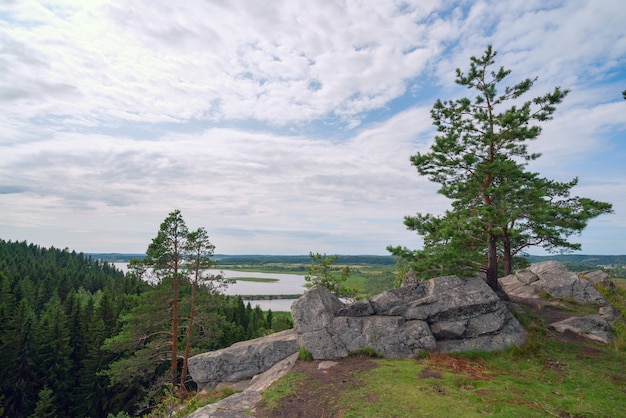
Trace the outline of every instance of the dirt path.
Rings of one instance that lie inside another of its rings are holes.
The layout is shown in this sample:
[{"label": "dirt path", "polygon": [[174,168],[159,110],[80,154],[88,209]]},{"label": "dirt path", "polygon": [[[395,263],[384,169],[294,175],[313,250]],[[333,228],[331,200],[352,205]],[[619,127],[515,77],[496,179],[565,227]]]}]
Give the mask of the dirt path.
[{"label": "dirt path", "polygon": [[370,357],[360,356],[351,356],[331,362],[318,360],[310,361],[298,361],[291,371],[306,375],[307,379],[298,383],[298,387],[294,394],[283,398],[278,408],[268,411],[263,402],[256,406],[256,417],[312,418],[331,417],[336,416],[337,404],[344,390],[362,383],[351,373],[368,370],[378,367]]}]

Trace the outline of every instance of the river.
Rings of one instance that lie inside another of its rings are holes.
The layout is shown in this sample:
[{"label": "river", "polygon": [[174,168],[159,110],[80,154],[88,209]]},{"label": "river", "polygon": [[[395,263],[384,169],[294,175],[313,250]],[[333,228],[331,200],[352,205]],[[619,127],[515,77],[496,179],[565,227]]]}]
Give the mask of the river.
[{"label": "river", "polygon": [[[239,295],[243,296],[260,295],[285,295],[302,294],[305,290],[305,282],[304,275],[292,274],[236,271],[234,270],[209,270],[209,273],[216,274],[223,273],[225,278],[233,278],[231,279],[243,278],[274,279],[278,281],[264,282],[244,281],[240,280],[235,283],[228,286],[224,292],[227,295]],[[281,311],[289,311],[291,306],[295,299],[274,299],[270,300],[251,300],[249,301],[253,307],[258,305],[265,311],[270,309],[274,312]],[[113,263],[116,268],[124,272],[128,272],[127,263]]]}]

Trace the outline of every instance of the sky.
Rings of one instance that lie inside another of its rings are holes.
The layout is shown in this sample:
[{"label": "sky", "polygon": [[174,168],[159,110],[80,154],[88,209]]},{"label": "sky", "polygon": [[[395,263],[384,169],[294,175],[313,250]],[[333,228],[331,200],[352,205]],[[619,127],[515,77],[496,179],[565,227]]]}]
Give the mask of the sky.
[{"label": "sky", "polygon": [[529,150],[543,154],[528,169],[560,182],[580,178],[571,194],[613,203],[614,213],[595,218],[575,241],[582,244],[581,254],[626,254],[626,103],[621,94],[626,88],[626,3],[622,0],[485,0],[469,1],[291,0],[264,2],[253,0],[49,0],[0,1],[0,238],[86,252],[144,253],[168,213],[179,208],[189,228],[205,227],[219,254],[387,254],[387,245],[421,248],[421,238],[403,225],[404,216],[425,213],[441,214],[451,203],[437,193],[438,185],[419,175],[409,156],[428,151],[436,135],[429,112],[437,99],[452,100],[475,94],[455,84],[455,68],[468,69],[470,56],[480,56],[490,43],[497,52],[497,65],[512,70],[504,85],[538,77],[527,99],[548,93],[558,86],[571,91]]}]

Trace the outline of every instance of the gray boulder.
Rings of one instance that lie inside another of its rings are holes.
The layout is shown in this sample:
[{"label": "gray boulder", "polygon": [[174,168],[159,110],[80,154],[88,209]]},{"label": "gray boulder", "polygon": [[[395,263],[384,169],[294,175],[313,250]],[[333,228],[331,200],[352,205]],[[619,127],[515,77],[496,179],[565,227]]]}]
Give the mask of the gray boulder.
[{"label": "gray boulder", "polygon": [[335,315],[344,305],[339,299],[326,288],[319,286],[314,286],[305,293],[306,297],[301,297],[292,304],[291,313],[294,323],[294,329],[301,334],[326,328],[331,322]]},{"label": "gray boulder", "polygon": [[220,417],[235,418],[239,417],[244,418],[250,418],[250,411],[254,412],[256,406],[262,397],[262,392],[291,369],[298,357],[297,352],[280,361],[263,373],[252,378],[249,385],[241,392],[236,393],[222,400],[204,407],[200,408],[186,417],[189,418],[216,418]]},{"label": "gray boulder", "polygon": [[569,331],[582,336],[589,340],[606,344],[611,343],[614,339],[614,335],[612,327],[610,323],[599,315],[589,315],[582,317],[571,317],[561,321],[550,324],[550,327],[556,331],[562,333]]},{"label": "gray boulder", "polygon": [[500,284],[510,298],[541,298],[544,293],[552,297],[572,300],[582,303],[589,303],[601,306],[607,305],[608,301],[601,295],[589,281],[570,271],[561,263],[553,260],[534,264],[527,268],[498,280]]},{"label": "gray boulder", "polygon": [[235,382],[250,378],[269,369],[277,363],[293,354],[298,352],[300,347],[297,340],[297,336],[295,330],[288,330],[260,338],[241,342],[226,348],[193,356],[189,360],[189,373],[197,385],[199,391],[206,387],[212,388],[221,382]]},{"label": "gray boulder", "polygon": [[[315,287],[306,292],[292,307],[292,316],[300,345],[308,350],[315,359],[333,359],[347,356],[351,352],[369,348],[389,358],[413,357],[423,350],[457,351],[466,349],[479,350],[498,350],[522,343],[525,339],[525,331],[494,292],[481,279],[464,279],[454,276],[447,276],[418,282],[385,292],[372,298],[345,305],[324,287]],[[311,312],[315,313],[315,318],[310,317]]]},{"label": "gray boulder", "polygon": [[574,316],[550,324],[550,327],[558,332],[571,332],[593,341],[604,343],[610,343],[614,338],[613,325],[623,320],[620,312],[614,307],[599,293],[593,284],[609,287],[615,287],[608,275],[601,271],[589,271],[577,274],[569,271],[563,264],[555,261],[549,261],[536,264],[500,279],[499,282],[505,292],[511,300],[539,299],[547,295],[554,298],[572,300],[582,304],[590,304],[598,306],[597,314],[585,316]]},{"label": "gray boulder", "polygon": [[595,286],[602,286],[610,288],[615,288],[615,284],[613,282],[610,278],[609,274],[604,271],[600,270],[593,270],[591,271],[586,271],[578,273],[578,276],[590,282]]}]

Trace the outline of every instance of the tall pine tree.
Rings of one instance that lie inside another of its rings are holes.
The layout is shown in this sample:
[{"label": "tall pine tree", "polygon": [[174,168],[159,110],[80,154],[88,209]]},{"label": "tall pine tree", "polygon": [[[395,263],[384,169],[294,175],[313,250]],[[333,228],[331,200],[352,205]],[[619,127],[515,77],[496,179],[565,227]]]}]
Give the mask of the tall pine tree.
[{"label": "tall pine tree", "polygon": [[540,178],[537,174],[526,172],[526,164],[541,155],[528,152],[528,142],[537,139],[541,132],[540,124],[549,120],[569,91],[556,87],[552,92],[523,101],[522,97],[532,89],[536,79],[525,79],[514,85],[500,87],[512,71],[502,68],[494,68],[496,53],[490,45],[481,57],[471,57],[468,73],[456,69],[456,83],[471,90],[475,97],[445,101],[437,100],[431,111],[431,115],[438,132],[429,152],[412,155],[411,160],[418,173],[441,185],[438,192],[452,200],[452,209],[442,216],[436,217],[420,214],[405,217],[405,225],[425,237],[425,244],[432,246],[421,251],[413,251],[399,247],[388,247],[394,255],[409,258],[419,275],[420,264],[456,269],[455,262],[467,266],[481,264],[488,284],[497,290],[498,262],[505,261],[505,271],[510,271],[513,254],[531,245],[542,245],[548,249],[576,249],[577,245],[567,242],[568,235],[583,230],[590,218],[612,211],[610,204],[589,199],[569,196],[570,190],[578,181],[559,183]]}]

